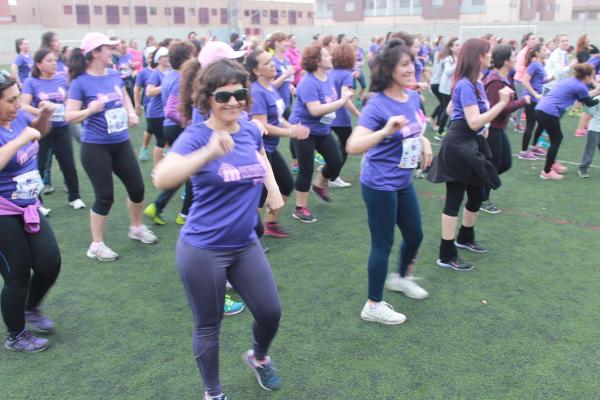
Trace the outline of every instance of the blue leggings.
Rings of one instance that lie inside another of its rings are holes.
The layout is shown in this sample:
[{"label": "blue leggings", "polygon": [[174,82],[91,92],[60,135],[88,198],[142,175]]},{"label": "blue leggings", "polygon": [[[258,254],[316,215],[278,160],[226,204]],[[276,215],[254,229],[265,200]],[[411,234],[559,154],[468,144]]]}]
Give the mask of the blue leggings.
[{"label": "blue leggings", "polygon": [[176,252],[178,269],[193,313],[195,324],[192,343],[195,358],[208,394],[214,397],[222,392],[219,377],[219,337],[221,321],[223,317],[226,279],[228,280],[243,299],[254,317],[253,330],[253,347],[256,358],[260,360],[266,356],[270,345],[278,329],[281,311],[275,280],[263,250],[259,243],[255,242],[242,249],[232,250],[212,250],[195,247],[180,239],[177,245]]},{"label": "blue leggings", "polygon": [[408,187],[395,191],[384,191],[372,189],[362,185],[362,195],[367,207],[368,221],[371,237],[371,250],[368,261],[368,298],[373,301],[383,301],[383,290],[388,270],[388,260],[394,241],[395,226],[400,229],[403,239],[400,249],[400,259],[399,272],[402,277],[406,275],[408,267],[415,259],[423,237],[419,204],[412,184]]}]

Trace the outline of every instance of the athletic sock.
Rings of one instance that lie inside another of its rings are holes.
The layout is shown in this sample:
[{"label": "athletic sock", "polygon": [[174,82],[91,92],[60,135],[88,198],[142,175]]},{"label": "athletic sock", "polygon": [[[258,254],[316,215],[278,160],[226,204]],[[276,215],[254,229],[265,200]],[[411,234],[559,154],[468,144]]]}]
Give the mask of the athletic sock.
[{"label": "athletic sock", "polygon": [[463,224],[459,230],[456,241],[459,243],[464,244],[471,243],[474,241],[475,237],[474,231],[474,227],[465,227]]},{"label": "athletic sock", "polygon": [[453,239],[447,240],[442,238],[440,244],[439,253],[439,257],[442,262],[447,262],[452,260],[456,258],[457,254],[457,250]]}]

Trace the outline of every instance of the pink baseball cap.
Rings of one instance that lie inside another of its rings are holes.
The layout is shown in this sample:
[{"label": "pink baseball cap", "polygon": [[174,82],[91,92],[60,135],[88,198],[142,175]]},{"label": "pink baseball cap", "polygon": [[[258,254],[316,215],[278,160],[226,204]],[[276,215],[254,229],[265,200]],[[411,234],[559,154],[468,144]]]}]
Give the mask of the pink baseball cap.
[{"label": "pink baseball cap", "polygon": [[96,49],[103,45],[114,46],[121,42],[118,40],[111,40],[106,36],[102,34],[97,32],[87,33],[82,40],[81,44],[81,48],[84,54],[84,55],[95,49]]},{"label": "pink baseball cap", "polygon": [[201,67],[205,67],[212,63],[221,59],[235,59],[243,57],[246,54],[247,50],[235,51],[229,44],[219,41],[208,41],[201,50],[198,56],[198,60],[201,65]]}]

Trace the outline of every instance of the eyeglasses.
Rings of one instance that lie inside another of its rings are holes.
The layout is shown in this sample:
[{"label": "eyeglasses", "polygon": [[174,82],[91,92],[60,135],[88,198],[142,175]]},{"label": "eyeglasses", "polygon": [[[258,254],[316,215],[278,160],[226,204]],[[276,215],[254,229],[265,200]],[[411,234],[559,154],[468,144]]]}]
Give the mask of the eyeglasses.
[{"label": "eyeglasses", "polygon": [[13,79],[11,75],[8,71],[4,70],[0,70],[0,85],[4,84],[8,81]]},{"label": "eyeglasses", "polygon": [[228,103],[232,96],[239,102],[247,100],[248,94],[248,88],[243,88],[232,92],[228,91],[218,91],[211,94],[214,98],[217,103]]}]

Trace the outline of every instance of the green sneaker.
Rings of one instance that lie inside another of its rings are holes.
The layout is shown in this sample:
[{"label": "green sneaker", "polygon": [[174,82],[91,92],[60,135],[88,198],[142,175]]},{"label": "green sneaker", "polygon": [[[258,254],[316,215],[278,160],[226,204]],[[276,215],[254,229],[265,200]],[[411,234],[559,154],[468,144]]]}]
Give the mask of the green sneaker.
[{"label": "green sneaker", "polygon": [[153,203],[152,203],[145,208],[143,213],[148,217],[157,225],[162,225],[166,224],[166,221],[162,219],[158,212],[158,211],[155,204]]},{"label": "green sneaker", "polygon": [[317,163],[321,165],[325,165],[326,163],[325,159],[324,158],[320,153],[316,153],[314,159]]},{"label": "green sneaker", "polygon": [[177,225],[184,225],[186,221],[187,216],[181,213],[179,213],[175,221]]},{"label": "green sneaker", "polygon": [[149,152],[147,148],[141,146],[138,156],[139,161],[144,162],[149,160]]},{"label": "green sneaker", "polygon": [[242,302],[236,302],[231,299],[230,295],[225,295],[224,311],[224,315],[228,316],[235,315],[240,313],[244,310],[245,306]]}]

